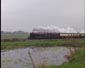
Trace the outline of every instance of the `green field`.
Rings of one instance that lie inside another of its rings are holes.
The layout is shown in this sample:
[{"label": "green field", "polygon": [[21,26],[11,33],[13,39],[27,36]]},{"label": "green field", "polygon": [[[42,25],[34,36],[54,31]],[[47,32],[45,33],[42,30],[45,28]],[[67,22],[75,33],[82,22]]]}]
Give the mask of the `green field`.
[{"label": "green field", "polygon": [[1,39],[5,39],[18,38],[19,39],[28,38],[29,34],[26,33],[22,34],[15,34],[17,33],[13,34],[7,34],[3,33],[2,35],[1,33]]},{"label": "green field", "polygon": [[1,50],[6,50],[18,48],[29,47],[29,46],[34,47],[48,47],[57,46],[61,46],[74,47],[84,47],[85,45],[85,41],[84,43],[85,39],[59,39],[57,40],[30,40],[22,41],[10,42],[12,41],[6,42],[1,42]]},{"label": "green field", "polygon": [[64,63],[63,65],[57,66],[51,66],[47,67],[43,66],[38,68],[85,68],[85,48],[80,50],[71,58],[74,58],[74,60],[67,62],[69,63]]}]

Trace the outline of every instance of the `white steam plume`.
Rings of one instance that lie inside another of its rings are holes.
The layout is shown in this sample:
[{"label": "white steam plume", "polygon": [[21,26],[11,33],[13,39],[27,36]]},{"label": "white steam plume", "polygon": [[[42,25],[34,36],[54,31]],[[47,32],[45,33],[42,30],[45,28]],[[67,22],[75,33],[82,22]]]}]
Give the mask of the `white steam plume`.
[{"label": "white steam plume", "polygon": [[83,30],[82,30],[79,32],[76,30],[70,27],[65,28],[61,28],[56,26],[50,25],[52,26],[45,26],[47,27],[43,26],[39,26],[33,29],[33,32],[36,33],[85,33],[85,31]]},{"label": "white steam plume", "polygon": [[85,30],[81,30],[80,33],[85,33]]}]

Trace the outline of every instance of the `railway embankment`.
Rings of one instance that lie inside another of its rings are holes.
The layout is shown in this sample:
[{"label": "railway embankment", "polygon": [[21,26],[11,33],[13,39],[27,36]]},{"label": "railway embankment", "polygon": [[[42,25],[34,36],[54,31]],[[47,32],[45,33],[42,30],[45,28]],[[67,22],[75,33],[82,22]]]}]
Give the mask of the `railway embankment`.
[{"label": "railway embankment", "polygon": [[53,39],[51,40],[31,40],[17,41],[4,41],[6,42],[2,41],[1,44],[1,50],[8,50],[12,49],[21,48],[34,47],[52,47],[59,46],[72,47],[85,47],[85,39]]}]

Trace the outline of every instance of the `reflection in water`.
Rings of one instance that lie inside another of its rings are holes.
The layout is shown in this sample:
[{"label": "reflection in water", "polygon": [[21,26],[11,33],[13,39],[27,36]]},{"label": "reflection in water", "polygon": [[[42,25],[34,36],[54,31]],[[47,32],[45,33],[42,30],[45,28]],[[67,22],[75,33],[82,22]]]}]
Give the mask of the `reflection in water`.
[{"label": "reflection in water", "polygon": [[[49,65],[60,65],[64,63],[64,62],[68,62],[68,61],[64,56],[69,53],[70,53],[70,52],[69,48],[63,47],[48,47],[44,48],[31,48],[19,49],[7,51],[1,52],[1,68],[34,68],[33,65],[33,63],[34,63],[35,66],[39,66],[44,65],[48,66]],[[30,54],[32,59],[33,60],[30,59],[30,57],[28,53],[29,50],[30,52]],[[32,60],[34,61],[33,62],[32,64]]]}]

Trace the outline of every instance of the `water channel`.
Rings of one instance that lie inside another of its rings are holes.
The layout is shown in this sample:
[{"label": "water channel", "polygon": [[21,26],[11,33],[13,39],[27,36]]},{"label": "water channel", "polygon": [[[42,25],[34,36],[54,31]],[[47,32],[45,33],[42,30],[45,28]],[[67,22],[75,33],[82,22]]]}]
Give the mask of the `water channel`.
[{"label": "water channel", "polygon": [[[46,66],[53,65],[60,65],[64,63],[64,62],[68,62],[68,59],[67,59],[63,56],[67,54],[69,53],[70,53],[70,52],[69,48],[65,47],[49,47],[41,48],[43,47],[39,47],[37,48],[25,48],[12,50],[6,51],[2,51],[1,54],[1,68],[34,68],[34,66],[36,67],[44,65]],[[34,62],[34,65],[33,64]]]}]

